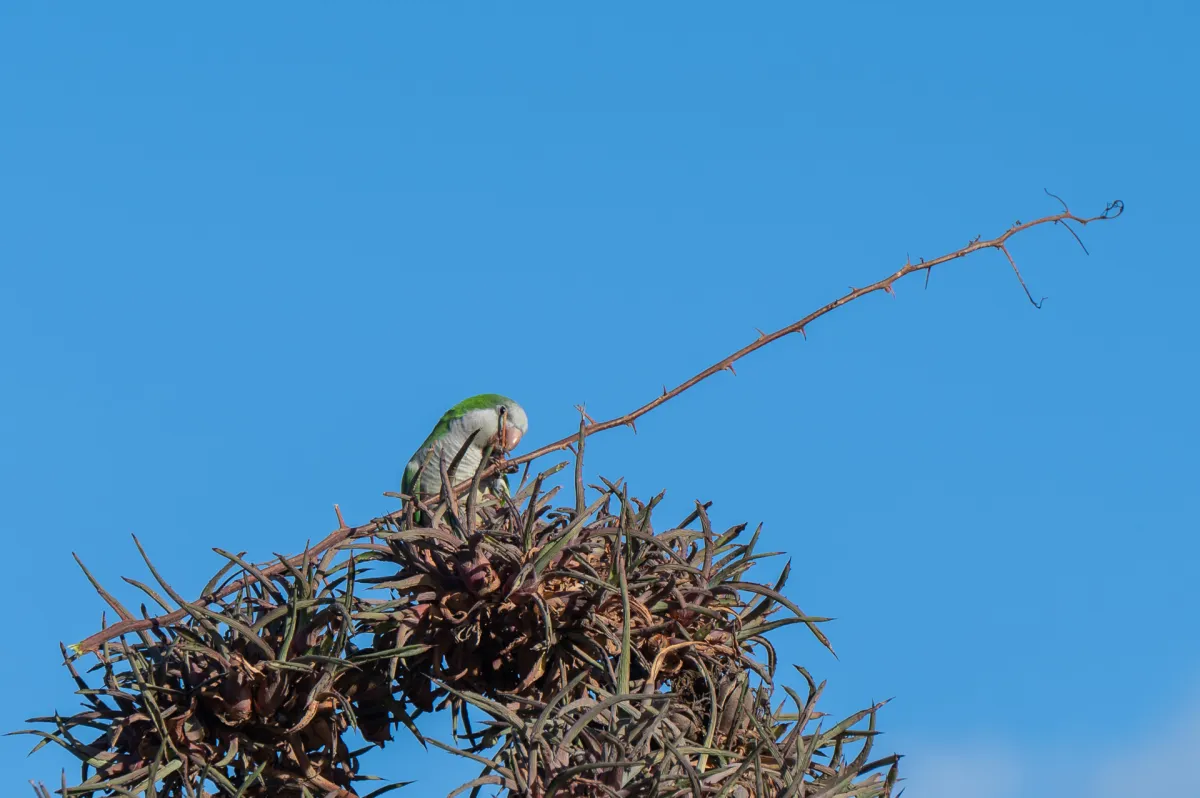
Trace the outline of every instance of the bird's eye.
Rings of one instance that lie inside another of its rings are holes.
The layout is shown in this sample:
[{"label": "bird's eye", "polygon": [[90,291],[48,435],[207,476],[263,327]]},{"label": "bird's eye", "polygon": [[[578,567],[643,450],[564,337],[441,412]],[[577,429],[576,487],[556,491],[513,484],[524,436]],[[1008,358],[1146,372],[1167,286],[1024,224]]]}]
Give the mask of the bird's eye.
[{"label": "bird's eye", "polygon": [[503,405],[499,407],[499,412],[501,416],[502,416],[506,415],[508,411],[507,407]]}]

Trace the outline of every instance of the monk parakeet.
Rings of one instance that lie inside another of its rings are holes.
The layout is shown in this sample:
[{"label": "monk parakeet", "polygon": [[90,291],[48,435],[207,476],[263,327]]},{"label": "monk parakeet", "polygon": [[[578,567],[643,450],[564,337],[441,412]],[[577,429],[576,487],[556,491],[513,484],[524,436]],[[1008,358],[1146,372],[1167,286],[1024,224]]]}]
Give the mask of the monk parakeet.
[{"label": "monk parakeet", "polygon": [[[499,394],[481,394],[459,402],[444,414],[426,440],[407,463],[402,482],[402,493],[411,496],[416,492],[423,495],[439,495],[441,488],[441,458],[448,469],[465,445],[471,440],[455,471],[449,474],[452,484],[458,484],[472,478],[480,464],[486,446],[491,442],[496,453],[509,451],[516,447],[528,428],[527,416],[522,407],[512,400]],[[491,487],[493,491],[508,495],[507,475],[501,475]]]}]

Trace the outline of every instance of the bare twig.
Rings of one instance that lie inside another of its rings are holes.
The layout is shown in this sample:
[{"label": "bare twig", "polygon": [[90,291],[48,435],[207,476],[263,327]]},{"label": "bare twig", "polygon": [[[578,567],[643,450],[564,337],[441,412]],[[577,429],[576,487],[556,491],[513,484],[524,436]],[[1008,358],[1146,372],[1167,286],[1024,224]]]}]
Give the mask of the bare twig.
[{"label": "bare twig", "polygon": [[[1102,214],[1088,218],[1076,216],[1064,206],[1063,212],[1024,223],[1016,223],[1002,234],[992,239],[983,240],[978,237],[959,250],[930,260],[922,260],[915,264],[908,261],[896,272],[876,282],[861,288],[857,288],[799,320],[770,334],[760,332],[756,340],[707,368],[671,390],[666,390],[658,397],[627,414],[610,420],[589,425],[584,433],[588,436],[616,427],[631,425],[633,421],[713,375],[730,368],[735,362],[774,341],[794,333],[805,335],[805,328],[815,320],[840,307],[863,296],[881,290],[892,294],[892,284],[905,276],[962,258],[984,249],[998,249],[1006,255],[1030,301],[1037,307],[1041,304],[1033,299],[1006,247],[1008,240],[1019,232],[1038,226],[1072,221],[1084,226],[1093,222],[1115,218],[1123,212],[1124,204],[1118,200],[1108,205]],[[574,434],[506,462],[510,465],[517,465],[566,448],[570,444],[578,442],[580,434]]]},{"label": "bare twig", "polygon": [[[877,291],[892,293],[892,284],[907,275],[922,271],[930,272],[933,267],[963,258],[983,249],[997,249],[1006,256],[1029,300],[1038,308],[1041,304],[1034,300],[1007,248],[1007,241],[1018,233],[1041,225],[1074,222],[1081,226],[1118,217],[1124,211],[1124,204],[1119,200],[1110,203],[1101,214],[1091,217],[1075,216],[1059,198],[1050,195],[1063,204],[1063,212],[1026,222],[1016,222],[999,236],[986,240],[977,237],[960,249],[930,260],[921,259],[915,264],[909,260],[897,271],[869,285],[851,291],[799,320],[769,334],[760,331],[756,340],[705,369],[671,390],[664,389],[660,396],[624,415],[605,421],[582,425],[578,432],[516,458],[505,460],[501,467],[509,468],[582,443],[582,439],[603,431],[623,426],[634,428],[637,419],[713,375],[731,369],[735,362],[779,339],[795,333],[806,336],[805,328],[815,320],[848,303]],[[125,634],[154,628],[181,620],[188,614],[184,609],[149,619],[123,619],[71,647],[77,655],[96,650],[105,642]],[[286,560],[286,564],[301,565],[306,555],[311,557],[324,553],[351,538],[376,534],[388,523],[404,516],[402,509],[359,526],[339,528],[306,552]],[[201,605],[231,594],[259,578],[247,576],[197,600],[195,604]],[[261,569],[262,576],[267,578],[285,571],[287,565],[281,561]],[[467,480],[453,488],[456,494],[469,487],[472,480]],[[486,478],[497,470],[498,466],[492,466],[480,476]]]},{"label": "bare twig", "polygon": [[1030,302],[1035,308],[1040,309],[1047,297],[1043,297],[1035,302],[1022,276],[1018,267],[1008,249],[1003,243],[997,247],[1005,255],[1011,266],[1021,286]]}]

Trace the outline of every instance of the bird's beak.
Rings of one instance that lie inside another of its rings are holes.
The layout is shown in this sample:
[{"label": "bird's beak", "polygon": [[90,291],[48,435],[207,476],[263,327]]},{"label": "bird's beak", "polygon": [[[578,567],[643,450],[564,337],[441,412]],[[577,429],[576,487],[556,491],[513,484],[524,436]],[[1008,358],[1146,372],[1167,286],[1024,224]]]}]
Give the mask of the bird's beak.
[{"label": "bird's beak", "polygon": [[510,451],[518,445],[522,436],[522,432],[514,426],[510,425],[505,425],[502,434],[503,438],[501,445],[504,451]]}]

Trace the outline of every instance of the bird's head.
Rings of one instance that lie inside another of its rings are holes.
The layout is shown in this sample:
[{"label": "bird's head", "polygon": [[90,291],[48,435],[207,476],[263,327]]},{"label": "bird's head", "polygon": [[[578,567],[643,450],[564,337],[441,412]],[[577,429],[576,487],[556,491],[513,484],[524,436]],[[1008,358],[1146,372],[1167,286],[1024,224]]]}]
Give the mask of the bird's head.
[{"label": "bird's head", "polygon": [[458,407],[463,409],[462,422],[468,431],[479,430],[475,440],[477,446],[484,446],[490,441],[494,441],[496,446],[506,452],[515,448],[528,430],[528,420],[524,409],[510,398],[497,394],[483,394],[463,401]]}]

